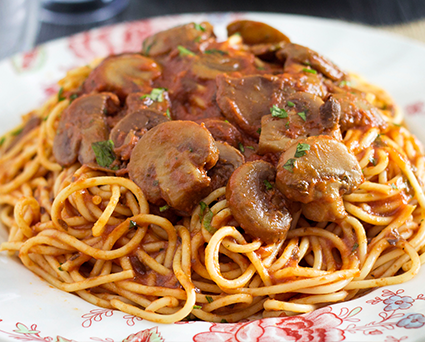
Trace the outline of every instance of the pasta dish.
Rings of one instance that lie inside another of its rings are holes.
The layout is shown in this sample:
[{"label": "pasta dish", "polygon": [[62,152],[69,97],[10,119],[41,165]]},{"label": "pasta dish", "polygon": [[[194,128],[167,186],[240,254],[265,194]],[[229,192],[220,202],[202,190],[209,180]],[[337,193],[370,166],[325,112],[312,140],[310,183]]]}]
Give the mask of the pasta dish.
[{"label": "pasta dish", "polygon": [[40,107],[23,116],[22,124],[0,138],[0,220],[8,232],[9,240],[0,244],[0,250],[18,257],[27,268],[57,288],[75,294],[96,306],[118,310],[158,323],[172,323],[186,319],[225,323],[254,318],[288,316],[309,312],[327,305],[356,298],[376,287],[402,283],[412,279],[425,261],[425,162],[423,146],[404,125],[402,113],[386,92],[354,74],[349,74],[315,51],[294,43],[282,33],[264,23],[242,20],[227,25],[228,40],[218,42],[210,22],[189,23],[146,37],[140,52],[108,56],[68,72],[59,83],[60,91]]}]

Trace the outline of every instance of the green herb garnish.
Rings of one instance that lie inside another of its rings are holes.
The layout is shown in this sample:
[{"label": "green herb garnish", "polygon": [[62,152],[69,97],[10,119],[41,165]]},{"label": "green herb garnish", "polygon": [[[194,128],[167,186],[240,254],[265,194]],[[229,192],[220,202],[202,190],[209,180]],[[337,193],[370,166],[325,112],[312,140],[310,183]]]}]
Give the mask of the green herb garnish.
[{"label": "green herb garnish", "polygon": [[305,143],[298,143],[294,157],[298,158],[303,156],[306,155],[306,151],[310,150],[310,145]]},{"label": "green herb garnish", "polygon": [[195,53],[180,45],[177,47],[179,51],[179,55],[182,56],[193,56],[197,55]]},{"label": "green herb garnish", "polygon": [[149,98],[153,101],[159,102],[163,102],[164,100],[163,93],[168,90],[164,88],[153,88],[151,92],[152,93],[141,96],[141,99]]},{"label": "green herb garnish", "polygon": [[200,31],[205,32],[206,30],[204,27],[197,23],[194,23],[194,26],[196,30]]},{"label": "green herb garnish", "polygon": [[212,211],[209,211],[204,215],[203,224],[206,230],[212,234],[215,233],[216,229],[215,228],[211,226],[211,222],[213,218],[214,215]]},{"label": "green herb garnish", "polygon": [[159,211],[162,212],[167,211],[165,210],[169,209],[169,205],[166,205],[159,207]]},{"label": "green herb garnish", "polygon": [[274,105],[270,108],[270,110],[272,117],[285,118],[289,117],[288,116],[288,114],[285,109],[277,107],[278,106]]},{"label": "green herb garnish", "polygon": [[303,68],[302,71],[314,74],[317,74],[317,71],[314,69],[307,68]]},{"label": "green herb garnish", "polygon": [[393,183],[391,183],[391,188],[395,190],[398,190],[398,187]]},{"label": "green herb garnish", "polygon": [[371,162],[375,167],[377,164],[377,162],[375,158],[374,157],[370,157],[369,162],[370,160],[370,164]]},{"label": "green herb garnish", "polygon": [[7,138],[3,136],[4,137],[1,137],[0,141],[0,145],[1,147],[4,143],[6,139]]},{"label": "green herb garnish", "polygon": [[73,93],[75,94],[70,95],[69,100],[70,98],[70,103],[75,100],[78,96],[78,94]]},{"label": "green herb garnish", "polygon": [[93,142],[91,146],[96,157],[96,161],[99,166],[103,167],[110,168],[110,165],[114,162],[116,158],[115,154],[113,150],[114,148],[114,144],[112,140],[109,140],[105,141]]},{"label": "green herb garnish", "polygon": [[290,160],[289,158],[285,164],[284,164],[283,168],[292,173],[293,171],[294,166],[296,159],[292,158],[290,158]]},{"label": "green herb garnish", "polygon": [[226,51],[221,50],[217,49],[209,49],[204,51],[205,54],[212,54],[217,53],[221,55],[226,55],[229,53]]},{"label": "green herb garnish", "polygon": [[306,121],[306,114],[303,110],[303,112],[298,112],[297,114],[304,120],[302,121]]},{"label": "green herb garnish", "polygon": [[287,101],[287,106],[290,107],[294,107],[295,105],[296,104],[291,101]]},{"label": "green herb garnish", "polygon": [[166,112],[166,116],[171,120],[172,120],[170,112],[168,108],[167,108]]},{"label": "green herb garnish", "polygon": [[354,244],[352,248],[352,254],[359,246],[359,244],[358,243],[354,243]]},{"label": "green herb garnish", "polygon": [[252,146],[246,146],[246,148],[253,150],[254,150],[256,149]]},{"label": "green herb garnish", "polygon": [[23,128],[20,128],[16,130],[11,133],[13,136],[16,136],[20,134],[23,130]]},{"label": "green herb garnish", "polygon": [[256,132],[259,134],[261,134],[261,128],[258,128]]},{"label": "green herb garnish", "polygon": [[265,180],[267,179],[263,180],[263,182],[265,185],[267,190],[269,190],[273,189],[273,185],[267,180]]},{"label": "green herb garnish", "polygon": [[136,228],[137,230],[137,226],[138,227],[136,222],[132,220],[130,220],[129,224],[129,228],[131,229]]},{"label": "green herb garnish", "polygon": [[202,306],[196,305],[195,306],[194,304],[193,309],[202,309]]},{"label": "green herb garnish", "polygon": [[245,149],[242,143],[238,142],[240,143],[238,143],[239,149],[241,152],[242,153],[246,152],[245,151]]},{"label": "green herb garnish", "polygon": [[227,323],[229,322],[225,319],[223,319],[222,318],[221,323]]},{"label": "green herb garnish", "polygon": [[67,98],[63,96],[63,91],[64,91],[63,87],[61,87],[58,92],[58,102],[60,102],[66,99]]},{"label": "green herb garnish", "polygon": [[213,298],[210,296],[205,296],[205,297],[208,302],[208,303],[212,303],[213,302]]}]

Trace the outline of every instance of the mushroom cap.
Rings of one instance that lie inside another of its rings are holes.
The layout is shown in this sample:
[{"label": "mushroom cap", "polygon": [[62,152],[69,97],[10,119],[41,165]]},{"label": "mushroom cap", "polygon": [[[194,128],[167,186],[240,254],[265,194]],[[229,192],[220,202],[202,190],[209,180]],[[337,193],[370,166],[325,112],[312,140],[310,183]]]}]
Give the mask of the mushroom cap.
[{"label": "mushroom cap", "polygon": [[123,101],[128,94],[135,92],[149,92],[151,88],[153,81],[161,75],[161,68],[155,61],[147,57],[137,54],[122,54],[124,55],[111,56],[102,61],[89,75],[83,85],[83,89],[85,93],[109,91],[115,93]]},{"label": "mushroom cap", "polygon": [[216,164],[218,157],[218,151],[213,138],[206,128],[191,121],[168,121],[158,125],[143,135],[132,151],[128,166],[129,176],[142,190],[150,202],[157,205],[162,205],[166,203],[171,207],[189,215],[194,206],[207,194],[211,179],[207,175],[207,171]]},{"label": "mushroom cap", "polygon": [[[319,203],[324,212],[329,214],[326,216],[308,215],[309,210],[303,211],[309,219],[316,221],[324,221],[320,217],[333,221],[346,216],[341,195],[352,192],[364,181],[360,165],[354,155],[349,152],[343,143],[329,136],[320,135],[297,140],[280,158],[277,168],[276,186],[288,199],[306,204],[314,202]],[[337,206],[333,204],[339,202]]]},{"label": "mushroom cap", "polygon": [[230,178],[226,188],[226,197],[233,216],[244,230],[254,238],[259,238],[267,243],[275,242],[280,239],[284,239],[291,224],[292,218],[286,206],[286,201],[284,197],[272,184],[275,180],[276,172],[273,165],[261,160],[251,162],[247,162],[235,170]]}]

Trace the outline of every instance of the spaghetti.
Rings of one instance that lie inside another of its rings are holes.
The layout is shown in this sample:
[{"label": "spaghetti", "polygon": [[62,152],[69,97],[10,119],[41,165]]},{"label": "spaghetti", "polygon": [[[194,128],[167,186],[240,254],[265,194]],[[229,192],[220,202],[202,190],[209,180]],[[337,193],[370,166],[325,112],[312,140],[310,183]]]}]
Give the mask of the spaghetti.
[{"label": "spaghetti", "polygon": [[[368,104],[378,111],[385,124],[374,125],[361,119],[359,124],[342,130],[343,122],[336,128],[343,134],[332,132],[333,138],[342,142],[350,155],[354,156],[362,172],[362,182],[350,193],[342,194],[344,217],[326,221],[316,221],[298,204],[288,207],[291,218],[290,226],[280,238],[263,239],[243,228],[236,218],[224,185],[210,188],[192,207],[189,213],[181,208],[172,212],[171,200],[158,205],[127,173],[128,159],[123,151],[115,149],[117,161],[110,168],[81,162],[81,158],[68,165],[58,162],[54,150],[60,124],[74,101],[88,93],[112,92],[118,95],[121,110],[129,110],[128,94],[111,86],[102,88],[99,74],[107,60],[70,71],[60,83],[61,92],[38,109],[25,116],[22,125],[2,137],[0,165],[0,217],[9,234],[9,240],[1,244],[1,249],[12,256],[17,254],[27,268],[61,290],[74,293],[94,305],[119,310],[157,323],[171,323],[186,319],[197,319],[214,322],[235,322],[252,317],[271,317],[305,313],[326,305],[355,298],[372,288],[406,282],[416,275],[425,259],[425,199],[423,188],[425,173],[424,153],[421,144],[402,124],[402,116],[385,93],[354,75],[350,77],[329,75],[313,63],[297,64],[286,49],[290,43],[278,35],[279,42],[242,44],[252,32],[232,35],[226,42],[218,43],[210,36],[204,37],[210,29],[209,24],[188,24],[191,44],[185,44],[180,35],[174,40],[174,49],[167,49],[169,30],[156,36],[164,45],[155,43],[155,38],[148,38],[144,45],[144,56],[156,57],[164,74],[178,68],[170,78],[184,88],[180,79],[173,78],[184,67],[175,60],[184,63],[202,53],[210,59],[207,69],[196,61],[182,79],[188,82],[196,79],[192,70],[201,70],[204,81],[187,91],[184,105],[197,108],[179,112],[184,97],[164,88],[137,89],[129,93],[144,92],[140,98],[168,116],[179,119],[205,121],[204,127],[209,127],[208,120],[197,115],[201,108],[210,114],[212,106],[200,94],[216,88],[216,77],[228,67],[224,58],[240,58],[238,63],[253,62],[244,69],[247,74],[275,75],[284,65],[284,75],[305,75],[297,81],[310,83],[320,98],[344,91],[362,93]],[[259,139],[235,119],[232,123],[242,135],[238,155],[253,162],[261,158],[275,167],[285,151],[257,154]],[[148,127],[126,147],[136,149],[134,141],[142,141]],[[268,190],[278,192],[272,179],[264,183]],[[285,59],[269,59],[272,54],[285,55]],[[305,113],[297,112],[299,117],[308,124]],[[107,126],[112,129],[118,120],[111,119]],[[302,157],[310,151],[296,149]],[[319,83],[310,78],[322,74]],[[231,71],[230,76],[237,77],[239,71]],[[307,93],[312,89],[295,90]],[[157,68],[151,64],[149,72]]]}]

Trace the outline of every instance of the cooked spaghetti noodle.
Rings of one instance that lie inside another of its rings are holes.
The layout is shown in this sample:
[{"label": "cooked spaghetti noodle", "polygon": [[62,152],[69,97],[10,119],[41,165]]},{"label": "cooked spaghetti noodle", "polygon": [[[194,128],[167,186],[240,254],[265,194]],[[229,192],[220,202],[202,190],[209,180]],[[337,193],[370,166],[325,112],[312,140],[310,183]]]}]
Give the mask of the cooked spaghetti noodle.
[{"label": "cooked spaghetti noodle", "polygon": [[[223,185],[212,190],[193,206],[188,215],[176,209],[173,219],[164,214],[173,208],[169,201],[151,214],[153,204],[135,180],[128,177],[125,162],[115,170],[75,161],[66,167],[55,158],[54,146],[60,120],[73,101],[81,95],[88,78],[98,65],[99,61],[92,65],[70,71],[60,83],[61,91],[43,106],[25,116],[21,126],[3,136],[0,163],[0,187],[1,219],[9,234],[9,240],[1,244],[1,249],[12,256],[17,254],[27,268],[61,290],[74,293],[94,305],[122,311],[157,323],[170,323],[186,319],[197,319],[214,322],[235,322],[252,317],[270,317],[305,313],[326,305],[355,298],[372,288],[406,282],[414,277],[425,260],[425,199],[423,188],[425,173],[424,153],[421,144],[402,124],[402,115],[384,92],[353,75],[339,89],[362,92],[370,105],[376,108],[387,125],[386,129],[367,124],[350,127],[341,133],[342,141],[349,153],[357,160],[363,175],[362,183],[354,190],[342,196],[344,217],[328,221],[318,221],[306,216],[300,206],[290,209],[291,224],[284,236],[265,240],[242,227],[235,218]],[[212,42],[211,50],[216,49],[221,56],[240,54],[255,56],[255,45],[248,46],[242,44],[240,35],[232,35],[225,43]],[[258,137],[240,150],[248,160],[265,159],[273,164],[272,154],[257,154]],[[272,73],[276,75],[277,66],[258,53],[253,63],[263,74]],[[178,44],[181,59],[207,51],[193,52]],[[176,114],[174,105],[180,100],[170,91],[172,116]],[[321,81],[327,88],[327,94],[334,91],[324,76]],[[272,52],[286,44],[272,42]],[[162,57],[163,73],[168,70],[166,57]],[[94,93],[113,89],[94,89]],[[201,36],[209,27],[198,30]],[[146,90],[144,98],[154,93]],[[265,185],[271,189],[276,184],[270,183]],[[146,45],[153,44],[148,37]]]}]

